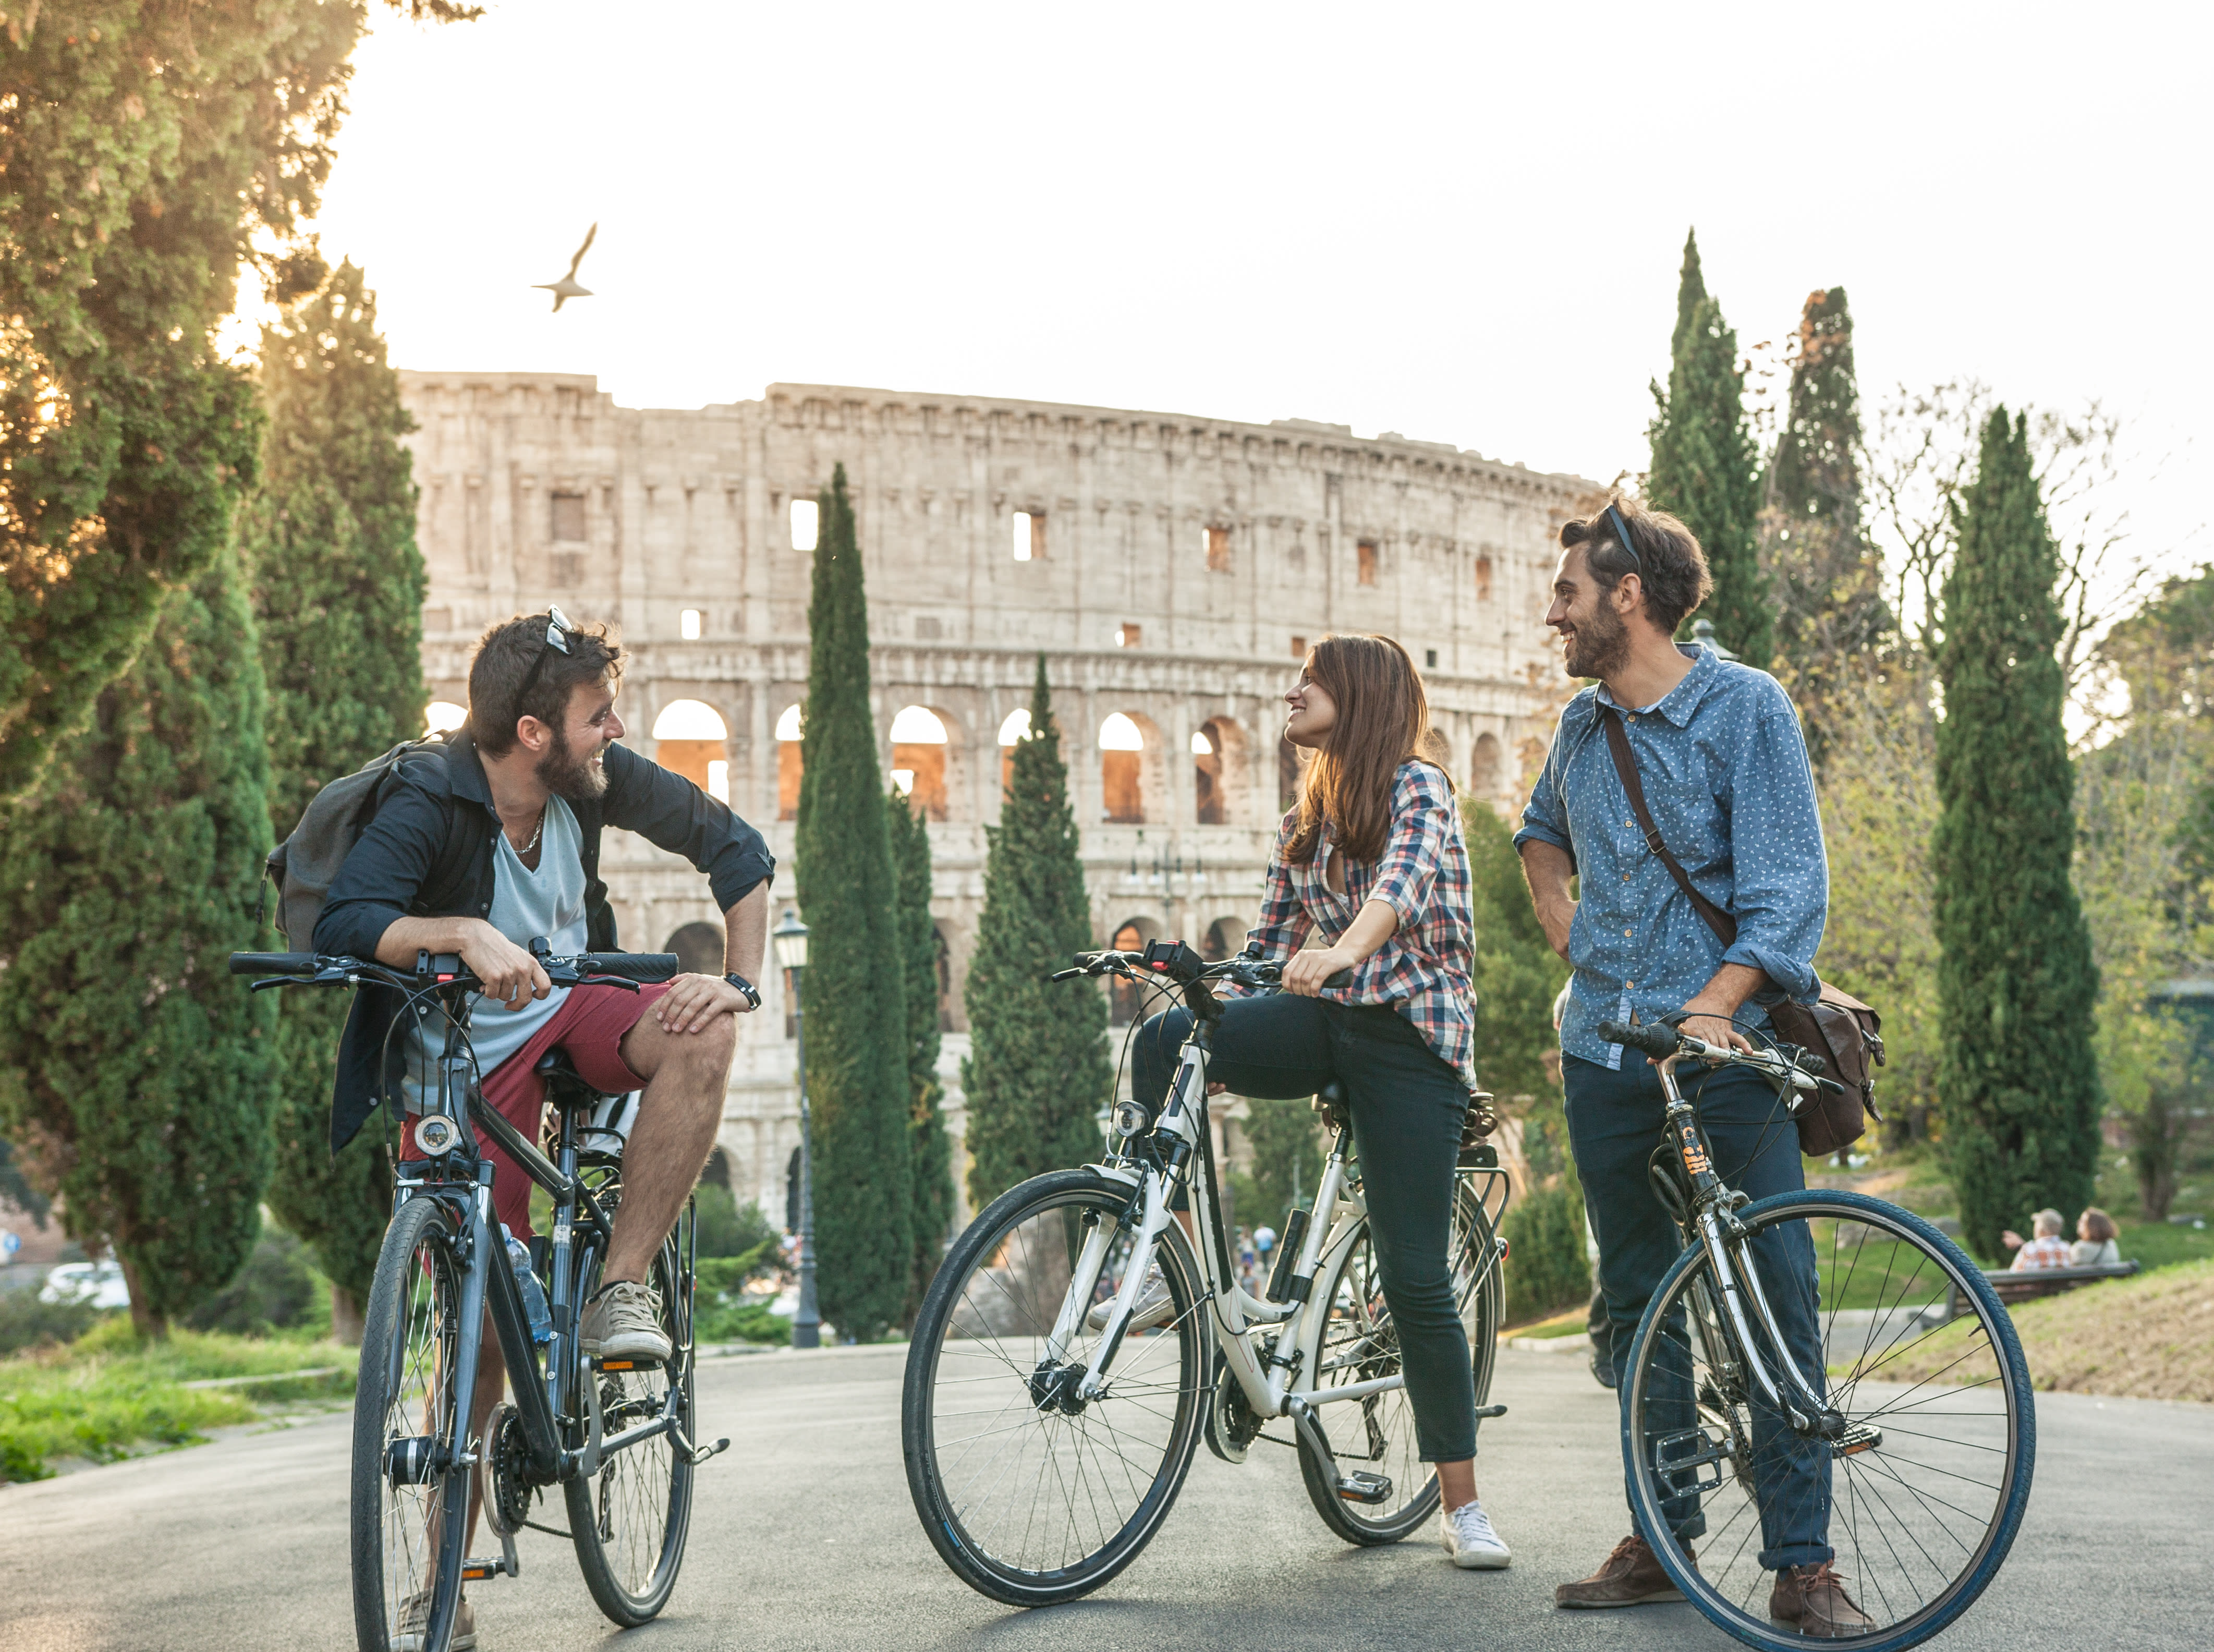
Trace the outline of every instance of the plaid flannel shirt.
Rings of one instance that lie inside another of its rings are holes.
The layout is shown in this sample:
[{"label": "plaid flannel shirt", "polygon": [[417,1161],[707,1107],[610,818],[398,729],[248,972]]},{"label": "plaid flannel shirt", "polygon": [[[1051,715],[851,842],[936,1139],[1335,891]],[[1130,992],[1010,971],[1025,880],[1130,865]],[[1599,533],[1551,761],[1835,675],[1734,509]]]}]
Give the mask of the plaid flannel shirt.
[{"label": "plaid flannel shirt", "polygon": [[1326,880],[1330,859],[1342,854],[1327,823],[1313,860],[1303,866],[1287,862],[1284,853],[1296,829],[1298,810],[1285,815],[1267,875],[1260,921],[1248,934],[1270,959],[1286,959],[1312,935],[1324,947],[1336,943],[1367,900],[1384,900],[1399,915],[1398,931],[1355,970],[1349,986],[1322,990],[1326,999],[1350,1005],[1390,1004],[1410,1020],[1434,1052],[1473,1089],[1471,880],[1460,822],[1449,783],[1439,768],[1411,759],[1401,765],[1394,777],[1391,825],[1384,853],[1376,863],[1343,860],[1344,895],[1331,891]]},{"label": "plaid flannel shirt", "polygon": [[2010,1269],[2017,1271],[2066,1267],[2073,1264],[2072,1247],[2067,1239],[2058,1235],[2044,1235],[2026,1241],[2015,1255]]}]

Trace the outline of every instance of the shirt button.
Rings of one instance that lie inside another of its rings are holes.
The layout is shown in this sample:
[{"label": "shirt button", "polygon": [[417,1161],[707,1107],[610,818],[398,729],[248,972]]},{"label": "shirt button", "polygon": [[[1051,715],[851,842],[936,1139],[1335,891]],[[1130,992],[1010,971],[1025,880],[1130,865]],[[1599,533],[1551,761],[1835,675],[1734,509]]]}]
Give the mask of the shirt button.
[{"label": "shirt button", "polygon": [[1626,981],[1624,984],[1626,989],[1635,989],[1636,984],[1634,981]]},{"label": "shirt button", "polygon": [[1633,932],[1631,928],[1626,927],[1624,932],[1625,938],[1631,938]]}]

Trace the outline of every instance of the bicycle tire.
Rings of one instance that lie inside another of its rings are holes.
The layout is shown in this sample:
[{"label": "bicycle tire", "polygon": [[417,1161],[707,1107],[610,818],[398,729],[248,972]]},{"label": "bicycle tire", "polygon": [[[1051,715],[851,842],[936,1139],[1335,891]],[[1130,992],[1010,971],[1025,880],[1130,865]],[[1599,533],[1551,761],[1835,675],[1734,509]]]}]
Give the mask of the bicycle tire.
[{"label": "bicycle tire", "polygon": [[[1036,1606],[1076,1600],[1112,1580],[1146,1548],[1177,1499],[1198,1445],[1214,1362],[1201,1275],[1180,1228],[1171,1224],[1155,1252],[1170,1301],[1166,1324],[1126,1337],[1110,1372],[1110,1392],[1069,1411],[1031,1386],[1049,1378],[1037,1353],[1067,1294],[1067,1261],[1093,1222],[1115,1222],[1099,1293],[1109,1293],[1129,1265],[1128,1239],[1118,1222],[1132,1200],[1130,1185],[1089,1168],[1036,1177],[995,1200],[953,1245],[926,1296],[911,1337],[902,1394],[902,1448],[912,1499],[927,1535],[948,1568],[978,1593],[1011,1606]],[[1066,1523],[1056,1539],[1053,1511],[1036,1513],[1049,1482],[1069,1496]],[[1097,1332],[1086,1317],[1062,1367],[1088,1363]],[[1029,1521],[1019,1533],[1002,1533],[1020,1485],[1031,1486]],[[989,1499],[1012,1477],[1019,1486],[1002,1504]],[[1088,1518],[1098,1539],[1072,1538]],[[978,1488],[985,1471],[997,1465],[992,1484]]]},{"label": "bicycle tire", "polygon": [[[572,1478],[563,1489],[579,1568],[594,1601],[611,1621],[627,1629],[651,1621],[666,1606],[680,1570],[688,1531],[695,1468],[690,1458],[666,1433],[608,1457],[594,1476]],[[578,1392],[587,1381],[598,1384],[605,1435],[663,1414],[675,1394],[675,1415],[686,1439],[697,1444],[690,1273],[681,1265],[687,1216],[656,1255],[647,1282],[661,1295],[663,1326],[674,1350],[669,1365],[605,1370],[584,1357]]]},{"label": "bicycle tire", "polygon": [[[1356,1546],[1375,1546],[1401,1542],[1418,1530],[1439,1505],[1437,1477],[1413,1455],[1413,1416],[1403,1390],[1360,1402],[1367,1459],[1355,1458],[1329,1428],[1333,1413],[1351,1409],[1343,1404],[1318,1411],[1342,1468],[1351,1460],[1394,1460],[1404,1476],[1420,1472],[1420,1490],[1375,1517],[1360,1511],[1370,1507],[1342,1499],[1302,1433],[1298,1453],[1304,1484],[1318,1514],[1334,1534]],[[1475,1405],[1487,1403],[1503,1308],[1502,1287],[1490,1222],[1480,1196],[1468,1178],[1458,1178],[1449,1257],[1470,1343]],[[1365,1222],[1350,1242],[1342,1246],[1318,1280],[1312,1300],[1329,1304],[1333,1324],[1359,1302],[1366,1310],[1371,1292],[1355,1288],[1345,1302],[1348,1274],[1362,1266],[1368,1232]],[[1388,1358],[1374,1357],[1347,1368],[1361,1377],[1392,1374],[1398,1366],[1396,1337],[1390,1337]],[[1327,1368],[1332,1361],[1330,1332],[1326,1324],[1319,1365]],[[1402,1436],[1396,1450],[1391,1436]]]},{"label": "bicycle tire", "polygon": [[[2024,1514],[2034,1469],[2036,1422],[2029,1373],[2009,1316],[1978,1266],[1927,1221],[1875,1198],[1848,1192],[1807,1190],[1781,1194],[1742,1208],[1737,1220],[1761,1233],[1796,1221],[1831,1223],[1829,1278],[1845,1300],[1874,1285],[1875,1307],[1832,1312],[1822,1330],[1826,1393],[1853,1432],[1830,1444],[1827,1536],[1838,1568],[1876,1626],[1852,1641],[1863,1652],[1902,1652],[1936,1636],[1973,1605],[2003,1563]],[[1771,1652],[1806,1645],[1806,1637],[1766,1616],[1757,1552],[1749,1566],[1743,1555],[1765,1517],[1753,1492],[1734,1506],[1722,1490],[1728,1480],[1752,1479],[1764,1453],[1795,1449],[1776,1423],[1762,1444],[1760,1407],[1728,1392],[1730,1376],[1702,1377],[1697,1355],[1667,1331],[1673,1310],[1698,1288],[1716,1293],[1708,1252],[1688,1248],[1665,1275],[1641,1322],[1624,1381],[1622,1446],[1637,1527],[1647,1535],[1672,1529],[1663,1502],[1687,1496],[1680,1467],[1666,1487],[1654,1458],[1682,1460],[1689,1414],[1718,1477],[1695,1493],[1701,1532],[1711,1505],[1727,1510],[1722,1542],[1705,1535],[1700,1564],[1688,1563],[1674,1540],[1653,1545],[1671,1580],[1709,1622],[1746,1644]],[[1966,1312],[1935,1322],[1923,1296],[1942,1288],[1948,1307],[1965,1302]],[[1743,1507],[1754,1514],[1734,1556],[1720,1557]],[[1760,1271],[1771,1300],[1789,1285]],[[1966,1557],[1948,1577],[1950,1552],[1940,1533]],[[1673,1413],[1666,1390],[1671,1372],[1679,1387]],[[1934,1579],[1926,1589],[1915,1581],[1918,1564]],[[1846,1484],[1843,1496],[1833,1486],[1841,1463]],[[1902,1253],[1913,1267],[1900,1279]]]},{"label": "bicycle tire", "polygon": [[[446,1652],[460,1600],[472,1472],[457,1466],[421,1470],[425,1479],[394,1484],[395,1440],[450,1440],[457,1406],[451,1378],[458,1337],[461,1278],[450,1242],[453,1218],[437,1196],[419,1195],[401,1204],[387,1229],[366,1305],[354,1410],[350,1521],[354,1614],[359,1652]],[[428,1620],[419,1631],[402,1631],[400,1619],[410,1599],[426,1588],[431,1594]]]}]

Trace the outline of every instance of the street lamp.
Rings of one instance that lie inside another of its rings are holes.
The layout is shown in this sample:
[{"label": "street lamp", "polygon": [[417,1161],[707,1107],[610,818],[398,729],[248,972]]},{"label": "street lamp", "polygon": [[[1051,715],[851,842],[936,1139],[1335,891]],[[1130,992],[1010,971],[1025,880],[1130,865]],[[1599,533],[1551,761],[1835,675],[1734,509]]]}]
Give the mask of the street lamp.
[{"label": "street lamp", "polygon": [[784,973],[792,1006],[798,1056],[798,1097],[801,1134],[799,1176],[798,1299],[792,1330],[792,1345],[798,1349],[820,1347],[820,1315],[817,1303],[813,1225],[811,1161],[811,1117],[806,1086],[802,980],[808,959],[809,932],[792,908],[787,908],[770,936],[775,960]]}]

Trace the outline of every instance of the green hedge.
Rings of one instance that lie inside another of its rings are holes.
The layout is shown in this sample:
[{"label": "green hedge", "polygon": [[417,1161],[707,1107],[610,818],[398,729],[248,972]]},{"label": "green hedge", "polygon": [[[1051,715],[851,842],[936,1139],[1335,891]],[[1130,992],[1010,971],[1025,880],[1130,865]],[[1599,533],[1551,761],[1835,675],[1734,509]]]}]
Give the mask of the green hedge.
[{"label": "green hedge", "polygon": [[1501,1230],[1509,1246],[1504,1270],[1507,1325],[1521,1325],[1588,1301],[1591,1290],[1581,1191],[1573,1178],[1564,1178],[1557,1186],[1533,1190],[1515,1201],[1504,1217]]}]

